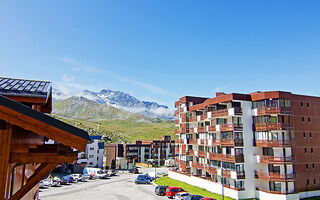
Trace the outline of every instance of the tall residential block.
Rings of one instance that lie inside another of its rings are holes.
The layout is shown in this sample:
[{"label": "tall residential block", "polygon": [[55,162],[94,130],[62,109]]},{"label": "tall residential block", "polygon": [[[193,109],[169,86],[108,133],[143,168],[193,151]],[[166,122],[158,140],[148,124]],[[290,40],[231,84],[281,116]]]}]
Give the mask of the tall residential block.
[{"label": "tall residential block", "polygon": [[180,136],[176,141],[176,161],[179,165],[177,170],[169,172],[169,177],[183,181],[206,189],[210,191],[228,196],[237,199],[255,198],[264,199],[299,199],[314,196],[320,196],[320,97],[316,97],[293,94],[289,92],[273,91],[269,92],[257,92],[249,94],[232,94],[217,93],[216,98],[207,98],[186,96],[179,99],[175,104],[176,125],[180,128],[175,133]]}]

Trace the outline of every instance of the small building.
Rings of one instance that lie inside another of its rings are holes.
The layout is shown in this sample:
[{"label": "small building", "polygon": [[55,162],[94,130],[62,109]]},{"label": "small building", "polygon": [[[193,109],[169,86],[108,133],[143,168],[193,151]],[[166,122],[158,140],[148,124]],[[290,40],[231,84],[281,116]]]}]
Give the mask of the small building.
[{"label": "small building", "polygon": [[[112,162],[117,160],[118,157],[122,157],[127,161],[126,168],[131,168],[137,163],[149,163],[151,162],[159,166],[164,164],[167,159],[174,157],[175,152],[174,140],[171,140],[171,136],[163,136],[161,140],[140,140],[130,144],[106,144],[106,164],[109,168],[113,168]],[[121,165],[116,162],[117,167]],[[123,159],[122,161],[122,165],[123,167]]]},{"label": "small building", "polygon": [[102,140],[102,136],[89,136],[92,142],[87,144],[85,152],[82,152],[78,153],[78,159],[77,163],[79,164],[83,163],[87,163],[87,167],[93,167],[102,168],[103,166],[104,145],[104,142],[98,142]]},{"label": "small building", "polygon": [[[65,163],[71,163],[77,159],[77,152],[73,152],[73,148],[84,152],[89,137],[86,131],[82,130],[58,120],[43,113],[50,113],[52,108],[52,91],[51,82],[5,78],[0,78],[0,176],[0,199],[8,199],[12,200],[23,199],[38,199],[39,190],[38,183],[54,169],[58,165]],[[54,140],[57,144],[45,144],[49,139]]]}]

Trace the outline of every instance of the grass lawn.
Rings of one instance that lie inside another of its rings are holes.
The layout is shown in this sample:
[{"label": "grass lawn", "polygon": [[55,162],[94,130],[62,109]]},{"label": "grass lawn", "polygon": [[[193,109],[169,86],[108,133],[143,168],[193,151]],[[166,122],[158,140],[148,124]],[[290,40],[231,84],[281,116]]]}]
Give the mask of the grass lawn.
[{"label": "grass lawn", "polygon": [[[159,178],[154,182],[159,185],[175,186],[180,187],[192,194],[197,194],[205,197],[209,197],[214,198],[218,200],[222,200],[222,196],[218,194],[212,193],[204,189],[194,186],[187,184],[183,182],[172,179],[167,176],[163,176],[165,177]],[[223,199],[228,200],[233,200],[232,198],[226,197]]]}]

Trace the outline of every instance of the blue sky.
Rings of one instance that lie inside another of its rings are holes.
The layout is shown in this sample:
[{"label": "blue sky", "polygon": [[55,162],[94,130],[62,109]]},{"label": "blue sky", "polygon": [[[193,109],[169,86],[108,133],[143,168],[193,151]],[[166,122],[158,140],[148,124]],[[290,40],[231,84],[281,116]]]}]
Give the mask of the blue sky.
[{"label": "blue sky", "polygon": [[0,67],[2,76],[53,81],[53,87],[75,92],[84,89],[98,91],[103,88],[120,90],[131,94],[142,100],[155,101],[172,107],[175,100],[182,96],[190,95],[214,97],[216,91],[247,93],[259,90],[282,90],[311,95],[320,96],[319,81],[320,67],[320,1],[271,0],[239,1],[213,1],[166,0],[130,1],[49,1],[13,1],[1,2],[0,11]]}]

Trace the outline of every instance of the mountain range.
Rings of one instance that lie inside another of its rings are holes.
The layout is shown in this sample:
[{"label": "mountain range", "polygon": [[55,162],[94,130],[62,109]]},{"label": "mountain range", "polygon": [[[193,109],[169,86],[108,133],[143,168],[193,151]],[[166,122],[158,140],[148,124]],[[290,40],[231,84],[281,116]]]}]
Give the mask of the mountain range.
[{"label": "mountain range", "polygon": [[[75,106],[75,105],[80,106],[80,105],[84,106],[84,104],[90,104],[92,110],[92,106],[101,107],[99,104],[111,106],[130,113],[134,113],[141,114],[148,118],[159,118],[169,120],[173,119],[173,110],[169,109],[167,106],[161,105],[155,102],[141,101],[134,97],[126,93],[119,91],[115,91],[108,89],[104,89],[99,92],[95,92],[87,90],[72,95],[64,93],[62,90],[54,89],[53,92],[53,98],[56,104],[62,100],[66,100],[71,97],[74,96],[78,97],[78,98],[69,99],[68,103],[64,102],[63,105],[68,104]],[[62,112],[60,104],[60,110],[54,110],[59,108],[55,105],[53,112]],[[81,102],[80,104],[70,103],[78,100]],[[108,107],[101,106],[105,109]],[[86,100],[91,100],[90,103]],[[93,102],[98,103],[93,105]],[[122,118],[124,115],[122,112]],[[88,105],[85,106],[88,108]],[[83,97],[82,99],[79,97]],[[130,117],[130,115],[127,116]]]}]

